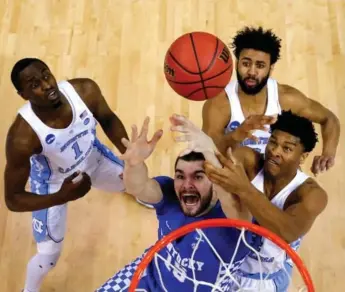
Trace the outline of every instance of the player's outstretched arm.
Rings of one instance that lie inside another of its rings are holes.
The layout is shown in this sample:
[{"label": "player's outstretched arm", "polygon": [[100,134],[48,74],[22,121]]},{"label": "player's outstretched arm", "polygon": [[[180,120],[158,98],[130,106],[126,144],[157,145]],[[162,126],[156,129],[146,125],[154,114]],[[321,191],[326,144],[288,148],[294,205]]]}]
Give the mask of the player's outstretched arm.
[{"label": "player's outstretched arm", "polygon": [[38,195],[34,193],[25,191],[25,187],[30,174],[30,157],[39,152],[40,144],[38,140],[26,125],[24,121],[18,118],[9,130],[6,142],[6,164],[4,174],[4,186],[5,202],[9,210],[16,212],[23,212],[39,210],[62,204],[76,199],[85,195],[90,188],[91,183],[88,177],[84,174],[83,178],[80,182],[73,184],[72,180],[76,175],[71,176],[70,178],[66,179],[61,189],[58,193],[48,195],[44,194]]},{"label": "player's outstretched arm", "polygon": [[309,119],[313,122],[321,125],[321,129],[323,142],[322,154],[315,156],[312,164],[311,171],[316,175],[319,173],[329,169],[334,165],[335,157],[339,141],[340,133],[340,124],[339,120],[334,113],[318,102],[305,96],[304,94],[295,88],[287,85],[280,85],[280,91],[282,92],[281,105],[284,110],[289,110],[301,116]]},{"label": "player's outstretched arm", "polygon": [[103,130],[109,139],[123,155],[126,149],[122,143],[121,144],[121,139],[124,138],[128,139],[128,135],[123,123],[117,115],[111,110],[104,97],[102,93],[100,88],[96,82],[90,79],[85,78],[75,79],[70,81],[73,86],[77,89],[92,113],[97,121],[99,122]]},{"label": "player's outstretched arm", "polygon": [[221,155],[217,155],[224,168],[219,170],[213,168],[209,164],[206,168],[206,172],[212,182],[219,184],[226,190],[237,195],[241,201],[249,210],[253,216],[261,226],[270,230],[289,243],[293,242],[301,236],[307,233],[318,215],[323,211],[327,204],[327,194],[314,180],[309,179],[297,190],[292,203],[284,210],[278,208],[261,192],[256,189],[249,180],[242,163],[234,158],[228,159]]},{"label": "player's outstretched arm", "polygon": [[156,180],[149,178],[148,171],[145,161],[152,153],[157,143],[163,134],[162,130],[157,130],[149,142],[147,139],[149,120],[147,116],[139,134],[136,125],[132,125],[132,132],[130,141],[124,138],[121,140],[125,148],[126,146],[126,151],[120,158],[124,160],[125,164],[124,171],[124,183],[126,192],[136,197],[144,202],[152,204],[157,203],[161,200],[163,195],[160,186]]}]

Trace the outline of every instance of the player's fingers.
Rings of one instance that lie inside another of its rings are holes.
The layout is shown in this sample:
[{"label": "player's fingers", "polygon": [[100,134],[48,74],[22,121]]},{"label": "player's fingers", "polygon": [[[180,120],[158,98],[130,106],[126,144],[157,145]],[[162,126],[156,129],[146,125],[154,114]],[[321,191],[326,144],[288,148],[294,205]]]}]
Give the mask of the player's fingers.
[{"label": "player's fingers", "polygon": [[177,156],[181,157],[185,155],[187,155],[192,152],[192,149],[188,148],[187,148],[183,150],[179,153],[179,155]]},{"label": "player's fingers", "polygon": [[131,141],[133,142],[137,140],[138,134],[138,130],[136,125],[132,125],[131,128],[132,128]]},{"label": "player's fingers", "polygon": [[186,133],[190,131],[183,125],[174,125],[176,126],[171,126],[170,129],[171,131],[175,132]]},{"label": "player's fingers", "polygon": [[327,170],[334,166],[335,162],[335,159],[332,157],[330,157],[327,162],[326,167]]},{"label": "player's fingers", "polygon": [[322,171],[323,173],[326,169],[327,161],[328,161],[328,157],[322,157],[320,160],[319,165],[321,173]]},{"label": "player's fingers", "polygon": [[162,136],[163,134],[163,130],[159,130],[155,132],[150,142],[149,143],[153,145],[154,146],[155,146]]},{"label": "player's fingers", "polygon": [[127,138],[123,138],[122,137],[121,142],[123,145],[123,147],[124,145],[127,149],[130,143],[129,140],[125,139]]},{"label": "player's fingers", "polygon": [[143,137],[147,137],[148,130],[149,126],[150,118],[147,116],[144,120],[142,128],[139,136],[145,138]]},{"label": "player's fingers", "polygon": [[224,155],[217,151],[215,152],[216,156],[221,164],[225,167],[229,168],[230,169],[232,168],[234,164],[231,159],[227,159]]},{"label": "player's fingers", "polygon": [[227,150],[227,154],[230,159],[234,165],[237,165],[238,163],[237,159],[235,158],[232,152],[232,150],[230,146]]},{"label": "player's fingers", "polygon": [[318,174],[320,170],[319,163],[321,157],[319,156],[315,156],[313,162],[311,169],[311,170],[314,174],[316,177],[317,175]]},{"label": "player's fingers", "polygon": [[192,135],[186,134],[184,135],[174,137],[174,140],[177,142],[188,142],[192,140],[193,140],[193,139]]},{"label": "player's fingers", "polygon": [[77,171],[75,172],[69,176],[65,179],[66,182],[70,182],[77,177],[80,173],[80,171]]}]

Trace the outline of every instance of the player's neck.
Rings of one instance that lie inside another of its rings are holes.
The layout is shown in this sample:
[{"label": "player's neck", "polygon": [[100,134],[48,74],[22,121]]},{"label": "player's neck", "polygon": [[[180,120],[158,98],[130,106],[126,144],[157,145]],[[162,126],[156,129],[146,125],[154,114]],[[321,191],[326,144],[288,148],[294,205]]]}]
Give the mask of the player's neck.
[{"label": "player's neck", "polygon": [[264,87],[263,87],[261,91],[254,95],[250,95],[245,93],[241,88],[240,86],[238,89],[238,95],[241,101],[241,103],[244,102],[252,103],[255,102],[265,103],[267,99],[267,85]]},{"label": "player's neck", "polygon": [[249,95],[244,92],[243,92],[241,88],[238,89],[238,94],[240,101],[242,110],[245,117],[246,117],[252,114],[264,114],[266,111],[268,98],[267,97],[267,86],[265,86],[260,92],[255,95]]},{"label": "player's neck", "polygon": [[264,192],[266,196],[270,199],[274,198],[275,194],[276,195],[292,181],[296,175],[297,171],[290,174],[286,174],[286,173],[282,176],[272,176],[268,174],[264,174]]},{"label": "player's neck", "polygon": [[45,107],[43,108],[31,103],[31,107],[34,113],[42,120],[50,120],[58,118],[65,109],[66,111],[66,106],[70,106],[68,102],[64,96],[62,94],[61,103],[61,104],[55,107],[49,106],[51,107]]}]

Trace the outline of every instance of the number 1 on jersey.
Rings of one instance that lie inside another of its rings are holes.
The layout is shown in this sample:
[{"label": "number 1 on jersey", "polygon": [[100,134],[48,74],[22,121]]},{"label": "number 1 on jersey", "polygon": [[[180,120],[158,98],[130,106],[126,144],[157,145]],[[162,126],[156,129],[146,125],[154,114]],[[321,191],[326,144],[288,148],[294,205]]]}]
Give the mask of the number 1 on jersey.
[{"label": "number 1 on jersey", "polygon": [[81,151],[79,146],[77,142],[75,142],[72,146],[73,149],[75,153],[75,159],[78,159],[81,155],[83,152]]}]

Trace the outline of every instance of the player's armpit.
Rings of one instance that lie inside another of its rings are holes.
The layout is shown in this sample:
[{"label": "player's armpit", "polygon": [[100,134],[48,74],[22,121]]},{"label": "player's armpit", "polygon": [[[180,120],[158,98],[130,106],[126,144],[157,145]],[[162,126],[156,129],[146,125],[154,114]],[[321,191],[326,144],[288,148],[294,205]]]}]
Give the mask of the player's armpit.
[{"label": "player's armpit", "polygon": [[207,135],[211,137],[216,145],[220,152],[224,154],[231,143],[230,144],[228,140],[230,135],[225,135],[225,129],[231,117],[231,112],[229,103],[225,90],[220,95],[205,102],[202,111],[202,129]]}]

